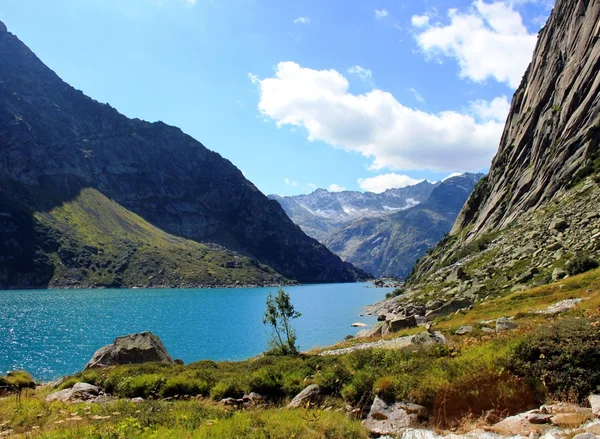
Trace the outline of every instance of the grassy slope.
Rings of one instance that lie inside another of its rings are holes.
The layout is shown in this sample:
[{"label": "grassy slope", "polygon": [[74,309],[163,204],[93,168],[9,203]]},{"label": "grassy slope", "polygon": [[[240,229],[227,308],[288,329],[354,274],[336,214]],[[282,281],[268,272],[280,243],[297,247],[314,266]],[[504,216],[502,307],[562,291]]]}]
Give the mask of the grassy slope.
[{"label": "grassy slope", "polygon": [[[109,407],[44,403],[43,398],[51,389],[39,389],[18,404],[14,398],[0,400],[0,425],[5,422],[18,432],[35,432],[32,437],[54,438],[73,437],[89,438],[182,437],[202,438],[209,437],[270,437],[274,438],[367,437],[359,423],[341,413],[347,401],[359,407],[366,404],[375,392],[392,394],[399,399],[425,405],[430,411],[435,425],[453,425],[469,413],[477,416],[487,409],[496,408],[511,413],[539,405],[539,390],[508,371],[511,356],[519,342],[536,328],[564,318],[585,318],[597,325],[600,321],[600,269],[558,283],[508,295],[475,306],[471,312],[451,316],[436,322],[436,328],[444,332],[449,341],[448,345],[424,349],[384,350],[371,349],[337,357],[320,357],[317,350],[299,358],[270,357],[233,363],[198,362],[185,366],[135,365],[83,372],[65,382],[62,388],[80,380],[98,384],[111,393],[125,397],[161,398],[185,394],[202,396],[190,401],[173,401],[148,400],[139,405],[123,401]],[[282,411],[278,408],[308,384],[318,382],[329,395],[323,404],[310,410]],[[229,410],[213,402],[228,396],[237,397],[248,391],[256,391],[270,398],[270,407],[239,412]],[[514,316],[519,328],[515,331],[489,335],[479,329],[480,322],[502,316]],[[558,317],[529,313],[568,298],[584,298],[578,306]],[[454,330],[463,324],[472,324],[477,327],[471,336],[454,336]],[[410,335],[415,330],[407,330],[392,337]],[[104,419],[94,420],[92,415],[108,416]],[[342,343],[336,347],[351,346],[354,342]]]},{"label": "grassy slope", "polygon": [[[238,256],[226,250],[210,248],[202,244],[170,235],[155,227],[94,189],[88,188],[82,190],[77,198],[53,209],[48,213],[36,213],[36,219],[51,228],[60,231],[61,251],[50,256],[55,266],[55,274],[51,286],[67,286],[71,284],[81,286],[105,286],[144,287],[176,285],[186,286],[209,285],[257,284],[286,282],[283,278],[269,268],[251,259]],[[232,264],[237,268],[226,268],[227,263]]]}]

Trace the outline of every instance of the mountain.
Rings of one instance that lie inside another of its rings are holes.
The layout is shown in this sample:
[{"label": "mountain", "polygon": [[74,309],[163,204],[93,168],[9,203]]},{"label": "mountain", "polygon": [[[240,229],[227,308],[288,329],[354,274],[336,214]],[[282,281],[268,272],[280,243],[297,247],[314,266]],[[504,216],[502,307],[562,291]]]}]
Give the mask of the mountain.
[{"label": "mountain", "polygon": [[1,23],[0,28],[0,261],[0,287],[93,286],[153,286],[228,285],[232,283],[278,283],[286,278],[300,282],[347,282],[365,278],[366,274],[344,262],[315,240],[307,236],[290,220],[277,202],[268,199],[231,163],[178,129],[160,122],[152,123],[125,117],[109,105],[98,103],[64,82]]},{"label": "mountain", "polygon": [[342,227],[359,219],[375,217],[396,212],[412,207],[428,198],[435,185],[426,180],[415,185],[397,189],[390,189],[380,194],[354,191],[330,192],[321,188],[308,195],[288,196],[268,195],[272,199],[278,201],[291,219],[302,228],[305,233],[322,242]]},{"label": "mountain", "polygon": [[460,176],[450,178],[436,185],[427,199],[414,207],[392,214],[358,220],[342,228],[324,241],[326,246],[345,260],[350,262],[377,276],[385,276],[406,277],[416,261],[449,232],[459,212],[478,181],[482,178],[484,174],[473,174],[467,173]]},{"label": "mountain", "polygon": [[436,249],[420,260],[409,280],[407,293],[402,300],[427,301],[432,295],[446,299],[465,298],[475,301],[559,279],[567,274],[565,268],[587,265],[581,262],[587,258],[600,260],[600,98],[600,1],[558,0],[546,25],[540,32],[532,61],[514,95],[502,138],[488,176],[481,181],[461,211],[448,237],[439,243]]}]

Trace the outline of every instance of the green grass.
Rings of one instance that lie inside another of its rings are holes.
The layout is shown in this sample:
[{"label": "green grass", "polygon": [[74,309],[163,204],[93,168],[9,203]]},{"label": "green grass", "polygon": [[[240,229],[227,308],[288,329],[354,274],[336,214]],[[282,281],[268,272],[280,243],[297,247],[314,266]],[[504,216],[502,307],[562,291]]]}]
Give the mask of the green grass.
[{"label": "green grass", "polygon": [[[242,284],[285,283],[285,279],[268,267],[248,258],[239,256],[229,251],[210,248],[202,244],[168,234],[108,198],[94,189],[86,188],[73,200],[65,203],[47,213],[36,213],[36,219],[51,229],[59,231],[60,247],[57,252],[50,255],[55,267],[53,286],[60,286],[72,280],[78,284],[87,286],[148,287],[164,285],[232,285],[238,282]],[[236,268],[227,268],[233,264]]]}]

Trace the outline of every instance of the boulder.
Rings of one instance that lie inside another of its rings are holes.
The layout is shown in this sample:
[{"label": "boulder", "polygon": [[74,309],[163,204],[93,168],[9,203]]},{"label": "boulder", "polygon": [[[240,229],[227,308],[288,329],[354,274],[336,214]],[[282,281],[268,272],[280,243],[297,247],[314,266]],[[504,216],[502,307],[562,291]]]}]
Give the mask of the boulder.
[{"label": "boulder", "polygon": [[557,217],[552,220],[549,227],[551,230],[555,230],[561,232],[562,232],[567,229],[568,225],[565,219],[563,218]]},{"label": "boulder", "polygon": [[64,402],[75,402],[90,401],[95,399],[100,396],[101,392],[100,388],[87,383],[76,383],[73,387],[52,393],[45,398],[47,402],[57,401]]},{"label": "boulder", "polygon": [[422,421],[426,421],[428,417],[427,409],[418,405],[399,402],[389,404],[380,398],[376,396],[368,415],[363,424],[372,434],[379,435],[397,435],[401,434],[408,429],[419,427]]},{"label": "boulder", "polygon": [[600,417],[600,395],[597,395],[593,394],[588,397],[588,400],[590,404],[593,415],[597,417]]},{"label": "boulder", "polygon": [[113,344],[105,346],[96,351],[92,358],[84,369],[99,368],[115,365],[144,363],[147,362],[157,362],[171,364],[175,363],[169,354],[158,336],[146,331],[141,333],[128,335],[116,338]]},{"label": "boulder", "polygon": [[447,282],[456,282],[458,281],[467,279],[467,276],[462,267],[456,267],[448,276],[446,279]]},{"label": "boulder", "polygon": [[307,406],[313,404],[317,403],[322,397],[322,390],[318,384],[312,384],[305,388],[304,390],[294,397],[292,401],[288,404],[286,408],[290,409],[295,408],[302,408]]},{"label": "boulder", "polygon": [[552,273],[552,280],[556,282],[557,281],[567,276],[567,272],[563,269],[559,268],[555,268]]},{"label": "boulder", "polygon": [[469,334],[473,332],[473,327],[471,326],[462,326],[454,333],[457,335],[462,335]]},{"label": "boulder", "polygon": [[501,435],[511,436],[514,435],[527,436],[533,433],[547,431],[551,428],[550,425],[542,425],[544,424],[529,422],[533,415],[540,414],[536,409],[531,411],[508,417],[490,427],[488,431]]},{"label": "boulder", "polygon": [[426,346],[438,343],[439,344],[446,344],[446,339],[441,332],[437,331],[432,333],[433,332],[424,331],[426,332],[419,333],[413,336],[411,340],[412,344],[420,346]]},{"label": "boulder", "polygon": [[571,439],[600,439],[600,437],[595,434],[591,433],[581,433],[576,435]]},{"label": "boulder", "polygon": [[515,329],[519,326],[511,320],[505,317],[502,317],[497,319],[496,324],[496,331],[497,333]]},{"label": "boulder", "polygon": [[414,315],[412,316],[403,318],[399,318],[389,321],[389,332],[395,332],[399,331],[403,329],[412,328],[417,326],[417,322]]},{"label": "boulder", "polygon": [[436,309],[431,310],[427,311],[425,316],[428,321],[433,319],[437,317],[442,317],[454,313],[459,310],[472,306],[472,301],[467,298],[456,298],[445,303]]}]

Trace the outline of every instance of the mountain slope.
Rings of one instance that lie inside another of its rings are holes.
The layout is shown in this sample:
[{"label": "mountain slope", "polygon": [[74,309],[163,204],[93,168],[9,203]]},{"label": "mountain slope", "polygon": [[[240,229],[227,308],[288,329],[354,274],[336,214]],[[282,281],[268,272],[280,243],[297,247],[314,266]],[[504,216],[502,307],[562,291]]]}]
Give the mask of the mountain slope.
[{"label": "mountain slope", "polygon": [[417,206],[389,215],[360,220],[347,225],[324,241],[327,247],[344,259],[377,276],[387,275],[401,277],[407,276],[415,262],[439,241],[451,228],[460,210],[476,184],[483,174],[466,174],[451,178],[437,185],[426,200]]},{"label": "mountain slope", "polygon": [[269,197],[278,201],[291,219],[302,228],[305,233],[322,242],[342,227],[356,220],[375,217],[392,213],[409,208],[427,199],[435,185],[426,181],[414,185],[397,189],[390,189],[380,194],[354,191],[330,192],[323,189],[319,189],[308,195],[286,196],[270,195]]},{"label": "mountain slope", "polygon": [[600,1],[558,0],[546,25],[542,30],[532,60],[514,97],[499,148],[488,175],[476,188],[459,215],[450,235],[438,244],[437,248],[420,260],[409,280],[406,294],[383,307],[389,309],[398,309],[398,302],[420,301],[424,303],[431,298],[480,300],[556,280],[566,275],[565,267],[585,258],[600,260],[600,56]]},{"label": "mountain slope", "polygon": [[[216,243],[260,261],[288,278],[303,282],[353,281],[366,276],[337,257],[316,241],[306,236],[286,215],[277,202],[268,199],[228,161],[174,127],[127,118],[108,105],[98,103],[65,83],[2,25],[0,29],[0,182],[5,189],[4,208],[18,211],[23,223],[32,229],[46,230],[39,239],[48,241],[47,235],[60,235],[61,225],[39,227],[40,216],[76,199],[86,188],[93,188],[127,210],[168,234],[199,242]],[[10,227],[3,231],[5,237],[17,243],[10,248],[4,247],[3,258],[19,258],[18,247],[28,248],[29,273],[48,272],[48,265],[33,254],[46,252],[40,243],[24,234],[11,235]],[[40,277],[23,273],[17,286],[45,286]],[[13,204],[15,187],[20,191],[18,209]]]}]

